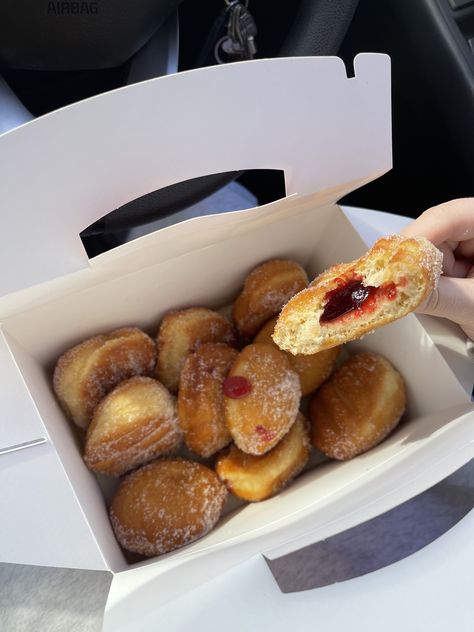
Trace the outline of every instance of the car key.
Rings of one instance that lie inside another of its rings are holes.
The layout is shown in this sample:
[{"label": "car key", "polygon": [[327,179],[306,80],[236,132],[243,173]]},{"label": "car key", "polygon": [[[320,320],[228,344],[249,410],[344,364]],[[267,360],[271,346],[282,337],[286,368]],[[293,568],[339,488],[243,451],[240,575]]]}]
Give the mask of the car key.
[{"label": "car key", "polygon": [[255,39],[258,31],[255,21],[251,13],[248,11],[247,6],[242,5],[238,19],[235,25],[235,32],[243,48],[244,59],[253,59],[257,51]]},{"label": "car key", "polygon": [[238,0],[227,1],[228,9],[227,34],[216,43],[215,50],[215,57],[219,64],[229,60],[222,58],[222,51],[233,61],[248,59],[252,59],[255,55],[257,50],[255,40],[257,33],[257,29],[255,21],[253,17],[248,10],[248,2],[243,3]]}]

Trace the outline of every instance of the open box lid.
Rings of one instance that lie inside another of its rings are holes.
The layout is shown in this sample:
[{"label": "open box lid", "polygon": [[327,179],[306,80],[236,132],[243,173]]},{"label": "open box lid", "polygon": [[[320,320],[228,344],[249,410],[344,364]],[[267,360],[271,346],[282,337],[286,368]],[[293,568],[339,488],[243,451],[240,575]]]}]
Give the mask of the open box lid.
[{"label": "open box lid", "polygon": [[299,58],[260,60],[205,68],[143,82],[91,98],[34,120],[0,137],[0,206],[8,216],[8,230],[0,233],[0,268],[5,271],[0,278],[0,318],[11,301],[4,301],[7,294],[89,267],[89,260],[79,236],[81,231],[112,210],[147,193],[190,178],[226,171],[264,168],[285,170],[287,193],[301,196],[347,184],[349,190],[375,178],[391,168],[390,82],[389,57],[378,54],[360,54],[354,61],[355,77],[349,79],[341,58]]},{"label": "open box lid", "polygon": [[[391,167],[390,64],[388,56],[363,54],[354,59],[355,77],[348,79],[343,62],[337,58],[301,58],[262,60],[209,68],[163,77],[97,96],[36,119],[0,137],[0,206],[8,216],[8,230],[0,232],[0,320],[28,309],[34,302],[45,303],[56,293],[68,293],[75,271],[84,285],[101,274],[101,266],[91,265],[78,234],[105,214],[131,200],[162,187],[197,176],[226,171],[257,168],[284,169],[289,197],[281,201],[290,208],[295,199],[334,189],[333,201],[349,190],[377,177]],[[49,437],[31,397],[27,394],[23,377],[2,336],[2,373],[9,374],[17,390],[3,391],[0,404],[0,434],[15,444],[45,438],[46,444],[6,456],[9,472],[21,471],[22,493],[7,501],[13,510],[9,521],[15,525],[16,558],[8,556],[9,561],[87,568],[107,568],[106,560],[82,511],[75,490],[93,485],[92,477],[84,479],[77,452],[66,473],[55,449],[57,438]],[[43,493],[45,482],[36,476],[37,458],[51,481],[56,479],[59,496]],[[75,529],[50,530],[51,523],[63,524],[64,505],[57,498],[67,497],[67,510]],[[32,498],[43,498],[35,520],[35,539],[29,538]],[[12,405],[15,411],[25,410],[12,428]],[[106,259],[121,269],[111,252]],[[9,540],[7,548],[13,556],[15,546]],[[183,244],[170,247],[186,249],[186,237]],[[188,229],[195,243],[195,229]]]},{"label": "open box lid", "polygon": [[[85,300],[78,288],[99,293],[108,273],[113,280],[114,296],[122,301],[124,277],[139,292],[144,275],[154,279],[154,263],[167,268],[169,285],[160,285],[163,297],[171,286],[179,286],[179,274],[190,276],[183,260],[208,257],[206,270],[216,266],[215,252],[233,238],[262,252],[261,234],[282,214],[288,226],[299,203],[319,225],[323,209],[334,218],[341,216],[333,202],[347,191],[385,172],[390,166],[390,98],[388,57],[364,54],[355,60],[356,77],[348,79],[342,61],[334,58],[266,60],[195,71],[139,84],[82,102],[31,123],[0,138],[0,155],[14,163],[24,159],[27,187],[9,164],[0,199],[15,211],[14,233],[3,239],[0,255],[13,274],[3,282],[0,310],[4,333],[18,343],[16,371],[28,376],[28,384],[44,420],[58,406],[52,395],[44,355],[39,360],[29,343],[38,339],[38,319],[29,322],[20,344],[10,326],[38,311],[30,306],[36,300],[48,314],[48,333],[40,343],[55,359],[67,321],[69,338],[84,334],[77,329],[98,304]],[[195,220],[148,236],[88,261],[78,235],[83,228],[117,206],[173,182],[218,171],[266,167],[285,169],[289,196],[266,207],[244,212]],[[66,469],[61,475],[70,485],[68,496],[87,517],[80,523],[81,544],[66,531],[61,534],[62,550],[58,553],[45,520],[36,526],[37,539],[23,555],[31,555],[41,540],[47,563],[74,567],[81,556],[81,567],[104,568],[109,560],[110,525],[95,480],[86,469],[59,410],[48,427],[52,439],[47,445],[60,452]],[[34,463],[28,470],[32,483],[12,504],[17,516],[19,503],[28,504],[36,490]],[[50,520],[61,518],[65,508],[51,499],[41,512]],[[28,216],[33,203],[37,208],[31,225]],[[288,233],[280,231],[279,243],[288,241]],[[141,311],[140,301],[126,300]],[[302,232],[306,224],[293,222]],[[86,530],[94,523],[104,528]],[[230,124],[241,117],[242,126]],[[314,234],[307,231],[312,248]],[[95,329],[100,317],[89,324]],[[43,244],[35,236],[45,234]],[[111,291],[103,295],[111,302]],[[28,338],[24,351],[19,347]]]}]

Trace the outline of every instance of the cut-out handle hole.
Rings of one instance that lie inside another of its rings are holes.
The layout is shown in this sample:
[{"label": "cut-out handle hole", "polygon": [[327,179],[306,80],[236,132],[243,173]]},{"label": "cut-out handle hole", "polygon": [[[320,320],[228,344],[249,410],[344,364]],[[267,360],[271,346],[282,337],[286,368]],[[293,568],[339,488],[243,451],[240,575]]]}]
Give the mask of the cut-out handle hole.
[{"label": "cut-out handle hole", "polygon": [[89,257],[93,257],[125,242],[163,227],[191,217],[227,211],[240,210],[271,202],[285,196],[284,172],[280,170],[259,170],[225,172],[191,179],[148,193],[112,211],[87,228],[80,234]]}]

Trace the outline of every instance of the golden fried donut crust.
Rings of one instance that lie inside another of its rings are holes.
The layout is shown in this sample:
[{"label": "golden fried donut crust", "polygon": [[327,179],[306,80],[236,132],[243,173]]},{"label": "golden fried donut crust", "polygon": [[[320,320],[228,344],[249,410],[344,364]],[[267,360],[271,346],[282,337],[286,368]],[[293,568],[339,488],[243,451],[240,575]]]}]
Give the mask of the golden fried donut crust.
[{"label": "golden fried donut crust", "polygon": [[232,439],[225,422],[224,409],[224,398],[222,387],[231,366],[238,356],[238,352],[224,343],[207,343],[200,346],[196,351],[189,354],[185,360],[181,374],[178,398],[178,415],[180,425],[183,431],[185,443],[190,450],[200,456],[207,458],[230,443]]},{"label": "golden fried donut crust", "polygon": [[[310,355],[295,355],[285,352],[293,368],[299,376],[302,393],[302,397],[308,395],[315,391],[331,374],[334,369],[342,347],[338,346]],[[273,340],[272,336],[278,317],[274,317],[264,325],[255,338],[253,342],[257,343],[270,344],[278,348]]]},{"label": "golden fried donut crust", "polygon": [[406,404],[406,393],[403,379],[390,362],[381,356],[373,353],[360,353],[353,356],[340,367],[318,391],[310,403],[311,437],[313,446],[329,457],[340,460],[350,459],[376,446],[396,427],[405,410]]},{"label": "golden fried donut crust", "polygon": [[203,307],[193,307],[186,309],[173,311],[166,314],[160,326],[157,337],[158,349],[158,355],[156,369],[156,377],[173,393],[177,393],[182,365],[187,355],[201,344],[209,342],[222,342],[231,346],[236,344],[235,332],[231,323],[219,313]]},{"label": "golden fried donut crust", "polygon": [[[393,235],[378,240],[364,256],[353,262],[335,265],[315,279],[310,286],[292,298],[281,311],[275,329],[273,338],[279,348],[295,354],[311,354],[359,338],[368,332],[400,318],[413,311],[426,299],[436,286],[442,267],[442,253],[424,238],[409,238]],[[329,321],[321,320],[332,294],[348,285],[352,281],[361,282],[364,288],[374,288],[374,293],[369,300],[363,299],[359,306]]]},{"label": "golden fried donut crust", "polygon": [[226,489],[213,470],[201,464],[183,459],[162,459],[144,466],[128,475],[122,482],[111,502],[110,518],[116,537],[124,549],[148,556],[163,554],[188,544],[207,534],[219,520],[227,495]]},{"label": "golden fried donut crust", "polygon": [[221,455],[216,462],[216,472],[231,493],[240,498],[247,501],[260,501],[268,498],[278,493],[293,479],[301,472],[308,460],[310,453],[309,424],[300,412],[290,430],[274,448],[265,454],[260,456],[246,454],[233,445],[226,453]]},{"label": "golden fried donut crust", "polygon": [[266,262],[253,269],[245,279],[243,289],[233,305],[232,318],[239,332],[244,339],[251,339],[266,321],[275,316],[290,298],[307,286],[308,280],[306,273],[296,261],[275,259]]},{"label": "golden fried donut crust", "polygon": [[288,431],[295,420],[301,399],[301,390],[298,376],[291,366],[287,357],[277,349],[269,345],[261,344],[250,344],[242,350],[230,370],[227,381],[234,377],[244,378],[250,384],[250,391],[246,396],[237,399],[226,396],[225,386],[228,382],[224,381],[224,404],[226,424],[235,443],[244,452],[257,455],[266,453],[275,446]]},{"label": "golden fried donut crust", "polygon": [[95,408],[102,398],[120,382],[136,375],[153,375],[156,358],[156,345],[150,337],[138,328],[124,327],[106,334],[98,335],[84,341],[65,352],[59,359],[54,372],[53,383],[54,390],[66,414],[81,428],[86,428],[90,421]]},{"label": "golden fried donut crust", "polygon": [[146,377],[135,377],[122,382],[105,397],[96,408],[91,422],[87,430],[84,459],[88,467],[93,471],[115,476],[120,475],[159,456],[175,451],[181,445],[182,435],[177,419],[175,399],[160,382],[154,379]]}]

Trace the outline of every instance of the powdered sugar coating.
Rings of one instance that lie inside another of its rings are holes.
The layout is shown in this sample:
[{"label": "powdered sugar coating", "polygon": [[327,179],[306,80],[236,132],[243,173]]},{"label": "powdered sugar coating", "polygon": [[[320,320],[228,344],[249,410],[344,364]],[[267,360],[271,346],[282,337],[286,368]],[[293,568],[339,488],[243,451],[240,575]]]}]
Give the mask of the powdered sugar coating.
[{"label": "powdered sugar coating", "polygon": [[203,307],[193,307],[187,309],[172,311],[166,315],[160,325],[157,338],[158,348],[158,353],[156,371],[157,378],[174,394],[178,391],[180,375],[185,358],[192,351],[196,349],[202,344],[210,342],[222,342],[231,346],[235,345],[236,341],[233,325],[219,313]]},{"label": "powdered sugar coating", "polygon": [[[442,269],[442,253],[426,239],[394,235],[379,239],[365,255],[354,261],[334,265],[316,278],[308,288],[298,293],[283,307],[276,324],[273,339],[279,348],[295,353],[311,354],[361,337],[368,332],[401,318],[416,309],[430,294],[436,286]],[[352,309],[329,321],[321,319],[332,292],[354,281],[360,281],[364,287],[375,289],[372,300],[365,301],[357,308]],[[384,291],[390,287],[390,292]]]},{"label": "powdered sugar coating", "polygon": [[312,442],[314,446],[329,457],[340,460],[349,459],[372,448],[382,441],[397,425],[405,409],[406,403],[405,387],[401,376],[384,357],[371,353],[359,353],[348,359],[319,390],[310,404],[310,415],[312,426]]},{"label": "powdered sugar coating", "polygon": [[437,248],[427,239],[423,237],[416,237],[415,239],[418,243],[421,251],[420,264],[425,270],[431,279],[432,289],[436,288],[443,269],[443,253]]},{"label": "powdered sugar coating", "polygon": [[146,377],[135,377],[121,383],[102,400],[96,409],[87,433],[84,459],[89,468],[95,471],[117,476],[122,474],[157,457],[174,452],[181,445],[182,433],[178,423],[175,398],[156,380]]},{"label": "powdered sugar coating", "polygon": [[188,355],[184,363],[181,374],[178,398],[178,414],[187,447],[195,453],[203,457],[208,457],[227,445],[232,439],[225,423],[224,414],[224,398],[222,390],[222,386],[231,365],[238,355],[237,351],[222,343],[209,343],[201,345],[195,352]]},{"label": "powdered sugar coating", "polygon": [[242,337],[249,338],[256,334],[262,325],[280,311],[284,304],[295,294],[307,286],[308,279],[302,267],[295,261],[274,259],[261,264],[251,271],[244,281],[244,288],[236,300],[233,307],[233,319]]},{"label": "powdered sugar coating", "polygon": [[112,501],[110,512],[111,522],[118,541],[127,550],[149,556],[166,553],[190,543],[203,536],[211,530],[219,519],[227,494],[225,487],[214,472],[205,466],[198,463],[181,459],[164,459],[145,466],[134,472],[125,478]]},{"label": "powdered sugar coating", "polygon": [[309,424],[302,414],[298,413],[297,418],[285,436],[274,448],[263,455],[252,455],[243,452],[234,445],[217,459],[216,472],[232,494],[249,501],[261,501],[280,492],[289,482],[301,472],[308,460],[310,453]]},{"label": "powdered sugar coating", "polygon": [[[288,358],[293,369],[295,370],[299,377],[303,397],[315,391],[330,375],[334,369],[338,357],[340,352],[341,347],[336,347],[311,355],[293,355],[287,352],[284,352]],[[272,337],[277,318],[277,316],[264,325],[255,338],[253,343],[258,343],[269,344],[276,347]]]},{"label": "powdered sugar coating", "polygon": [[98,335],[83,342],[64,353],[59,359],[54,372],[53,386],[60,403],[70,418],[80,427],[86,428],[99,401],[121,381],[137,375],[152,376],[156,360],[156,345],[149,336],[137,328],[129,327],[115,330],[108,334]]},{"label": "powdered sugar coating", "polygon": [[287,432],[296,418],[301,397],[301,389],[298,376],[291,366],[287,357],[276,348],[263,344],[253,344],[244,348],[229,372],[229,376],[239,375],[247,378],[252,385],[252,389],[248,396],[238,399],[224,398],[225,406],[226,423],[236,444],[241,450],[250,454],[262,454],[274,447]]},{"label": "powdered sugar coating", "polygon": [[260,304],[261,307],[274,313],[277,313],[286,302],[300,289],[301,283],[296,279],[291,282],[288,286],[284,288],[272,289],[267,292],[261,297]]}]

